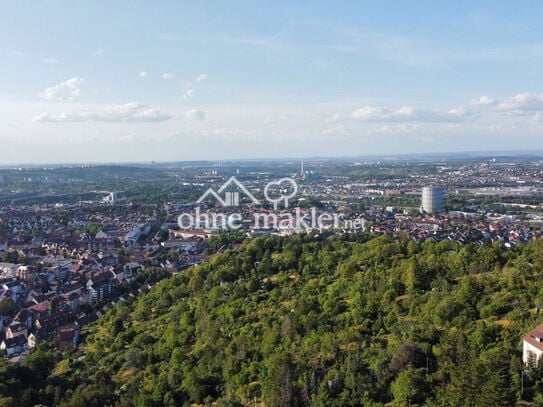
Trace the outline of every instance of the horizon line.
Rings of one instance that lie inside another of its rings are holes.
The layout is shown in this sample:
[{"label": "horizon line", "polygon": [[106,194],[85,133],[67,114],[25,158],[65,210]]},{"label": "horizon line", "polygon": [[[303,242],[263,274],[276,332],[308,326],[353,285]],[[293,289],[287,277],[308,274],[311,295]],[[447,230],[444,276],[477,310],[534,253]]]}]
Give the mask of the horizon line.
[{"label": "horizon line", "polygon": [[164,165],[169,164],[192,163],[241,162],[264,161],[268,162],[281,161],[320,160],[332,161],[368,159],[378,160],[383,159],[387,160],[404,159],[410,158],[414,159],[445,158],[456,158],[453,156],[470,155],[465,158],[487,158],[495,156],[511,156],[517,158],[524,156],[543,157],[543,149],[538,149],[534,150],[497,150],[485,151],[479,150],[451,151],[424,153],[398,153],[355,155],[325,156],[269,157],[239,158],[209,159],[181,160],[176,161],[168,160],[154,160],[114,161],[84,161],[62,162],[12,163],[0,164],[0,169],[7,169],[15,167],[23,168],[41,166],[57,167],[66,166],[105,166],[116,165],[120,166],[137,165]]}]

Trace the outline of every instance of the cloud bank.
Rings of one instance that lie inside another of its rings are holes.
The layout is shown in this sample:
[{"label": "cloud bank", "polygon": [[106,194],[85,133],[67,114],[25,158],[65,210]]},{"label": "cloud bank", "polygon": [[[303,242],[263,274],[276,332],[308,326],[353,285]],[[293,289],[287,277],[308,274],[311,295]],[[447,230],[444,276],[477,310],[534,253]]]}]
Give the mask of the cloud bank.
[{"label": "cloud bank", "polygon": [[171,119],[170,115],[161,113],[159,110],[140,103],[133,102],[122,105],[116,105],[108,106],[102,109],[96,110],[84,110],[80,111],[64,112],[57,114],[51,114],[47,112],[42,113],[34,117],[33,121],[37,123],[55,123],[78,122],[104,122],[111,123],[134,122],[162,122]]},{"label": "cloud bank", "polygon": [[476,119],[479,115],[462,107],[455,108],[447,111],[442,111],[435,109],[430,109],[418,108],[410,106],[404,106],[393,110],[377,106],[364,106],[352,112],[349,117],[355,120],[365,122],[428,122],[432,123],[439,122],[449,122],[453,123]]}]

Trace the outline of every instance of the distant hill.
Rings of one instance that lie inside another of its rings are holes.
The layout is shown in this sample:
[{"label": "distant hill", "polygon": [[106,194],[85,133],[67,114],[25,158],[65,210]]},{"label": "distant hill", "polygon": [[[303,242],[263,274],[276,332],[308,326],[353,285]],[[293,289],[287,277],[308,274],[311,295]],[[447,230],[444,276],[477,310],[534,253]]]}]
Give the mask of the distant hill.
[{"label": "distant hill", "polygon": [[93,180],[121,179],[124,177],[133,178],[154,176],[158,177],[162,174],[159,170],[148,167],[112,165],[85,166],[63,166],[41,167],[37,166],[5,169],[0,169],[0,175],[4,176],[7,181],[18,181],[29,178],[42,179],[46,178],[51,180],[66,179],[79,179],[87,181]]}]

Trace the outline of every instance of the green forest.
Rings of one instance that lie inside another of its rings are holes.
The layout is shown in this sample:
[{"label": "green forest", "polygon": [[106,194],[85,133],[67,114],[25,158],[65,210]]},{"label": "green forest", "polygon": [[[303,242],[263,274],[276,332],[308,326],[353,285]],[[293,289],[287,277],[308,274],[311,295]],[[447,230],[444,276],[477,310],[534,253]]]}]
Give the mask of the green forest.
[{"label": "green forest", "polygon": [[19,366],[3,362],[0,368],[0,406],[58,405],[63,407],[86,406],[270,406],[482,406],[543,405],[543,371],[522,366],[522,337],[543,321],[537,306],[543,303],[543,241],[537,240],[510,250],[494,244],[460,246],[447,241],[415,243],[403,235],[372,236],[361,234],[326,238],[316,235],[273,236],[243,241],[241,247],[223,253],[159,283],[137,298],[118,303],[102,319],[84,329],[84,342],[75,350],[61,355],[49,344],[43,344]]}]

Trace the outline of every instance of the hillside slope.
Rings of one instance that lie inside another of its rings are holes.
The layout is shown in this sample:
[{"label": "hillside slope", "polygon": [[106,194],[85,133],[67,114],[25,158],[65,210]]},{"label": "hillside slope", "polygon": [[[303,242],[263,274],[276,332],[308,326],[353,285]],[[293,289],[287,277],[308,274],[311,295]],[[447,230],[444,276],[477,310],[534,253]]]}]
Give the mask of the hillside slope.
[{"label": "hillside slope", "polygon": [[[120,303],[86,333],[85,357],[61,360],[49,371],[33,401],[70,406],[181,406],[195,403],[222,406],[258,405],[275,406],[360,406],[383,405],[392,401],[399,405],[460,406],[511,406],[520,398],[521,336],[543,320],[533,309],[543,300],[543,242],[537,241],[513,251],[490,245],[459,247],[448,242],[416,244],[400,236],[385,236],[358,243],[331,239],[324,241],[312,236],[294,236],[286,238],[270,237],[245,241],[241,248],[218,255],[203,264],[156,285],[151,291],[135,300]],[[539,371],[525,371],[524,399],[540,399],[543,387]],[[18,397],[6,388],[1,394]]]}]

